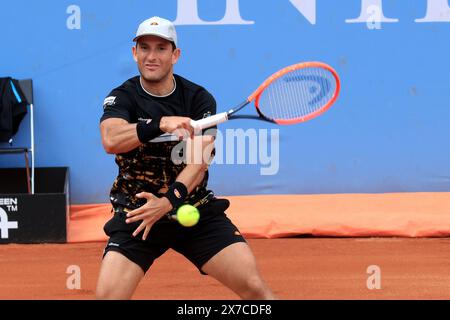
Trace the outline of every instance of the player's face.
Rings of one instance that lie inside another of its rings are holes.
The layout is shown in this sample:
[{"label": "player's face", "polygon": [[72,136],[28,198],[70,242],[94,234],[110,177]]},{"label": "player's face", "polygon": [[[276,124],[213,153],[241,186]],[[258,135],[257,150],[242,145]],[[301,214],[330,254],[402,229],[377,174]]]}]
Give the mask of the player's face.
[{"label": "player's face", "polygon": [[180,51],[178,48],[174,50],[171,42],[156,36],[145,36],[140,39],[135,47],[133,47],[133,55],[141,75],[146,81],[153,82],[157,82],[164,81],[167,77],[171,77],[173,72],[173,65],[177,62],[180,55]]}]

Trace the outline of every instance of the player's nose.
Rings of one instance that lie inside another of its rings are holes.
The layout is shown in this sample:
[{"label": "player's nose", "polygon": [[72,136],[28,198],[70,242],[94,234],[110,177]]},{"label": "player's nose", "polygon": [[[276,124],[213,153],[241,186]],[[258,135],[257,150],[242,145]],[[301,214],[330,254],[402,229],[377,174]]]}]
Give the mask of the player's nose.
[{"label": "player's nose", "polygon": [[145,57],[146,62],[157,60],[156,59],[157,56],[155,50],[148,50],[147,55]]}]

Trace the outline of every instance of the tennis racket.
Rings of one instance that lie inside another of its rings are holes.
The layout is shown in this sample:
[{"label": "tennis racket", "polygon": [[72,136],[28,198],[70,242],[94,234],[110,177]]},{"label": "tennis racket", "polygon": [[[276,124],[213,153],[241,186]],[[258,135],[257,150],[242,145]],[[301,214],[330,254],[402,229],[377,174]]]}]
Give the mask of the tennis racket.
[{"label": "tennis racket", "polygon": [[[289,125],[307,121],[317,117],[325,112],[331,107],[338,97],[340,89],[340,82],[339,77],[335,70],[327,64],[319,62],[306,62],[292,65],[281,70],[271,76],[254,92],[244,101],[235,108],[225,112],[217,114],[201,120],[192,120],[191,124],[194,129],[199,130],[212,127],[229,120],[238,119],[255,119],[262,120],[282,125]],[[254,102],[258,115],[242,115],[236,114],[252,102]]]},{"label": "tennis racket", "polygon": [[[261,120],[281,125],[289,125],[308,121],[319,116],[325,112],[334,104],[338,97],[340,90],[340,80],[338,75],[334,69],[325,63],[319,62],[305,62],[292,65],[282,69],[271,76],[265,81],[244,101],[233,109],[226,112],[220,113],[201,120],[192,120],[191,124],[196,132],[212,127],[229,120],[238,119],[254,119]],[[242,115],[236,114],[252,102],[254,103],[258,115]],[[166,140],[172,134],[165,134],[151,141],[157,142]]]}]

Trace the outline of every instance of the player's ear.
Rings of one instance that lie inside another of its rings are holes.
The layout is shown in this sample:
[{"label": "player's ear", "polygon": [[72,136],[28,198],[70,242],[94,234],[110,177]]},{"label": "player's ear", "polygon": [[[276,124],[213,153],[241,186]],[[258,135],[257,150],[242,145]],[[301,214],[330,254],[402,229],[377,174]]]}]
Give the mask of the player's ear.
[{"label": "player's ear", "polygon": [[136,63],[137,61],[137,48],[138,44],[136,42],[136,45],[132,47],[132,50],[133,58],[135,61]]},{"label": "player's ear", "polygon": [[181,49],[177,48],[173,51],[172,58],[172,64],[176,64],[181,55]]}]

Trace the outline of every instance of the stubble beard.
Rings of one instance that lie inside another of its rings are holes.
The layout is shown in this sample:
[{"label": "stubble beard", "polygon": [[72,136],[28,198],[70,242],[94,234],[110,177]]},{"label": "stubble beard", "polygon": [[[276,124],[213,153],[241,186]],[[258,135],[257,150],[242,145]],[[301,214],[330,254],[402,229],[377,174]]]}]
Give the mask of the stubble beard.
[{"label": "stubble beard", "polygon": [[144,72],[140,71],[141,76],[144,81],[148,83],[158,83],[162,82],[168,78],[170,74],[170,68],[169,70],[165,70],[161,73],[160,74],[148,75],[147,73],[147,76]]}]

